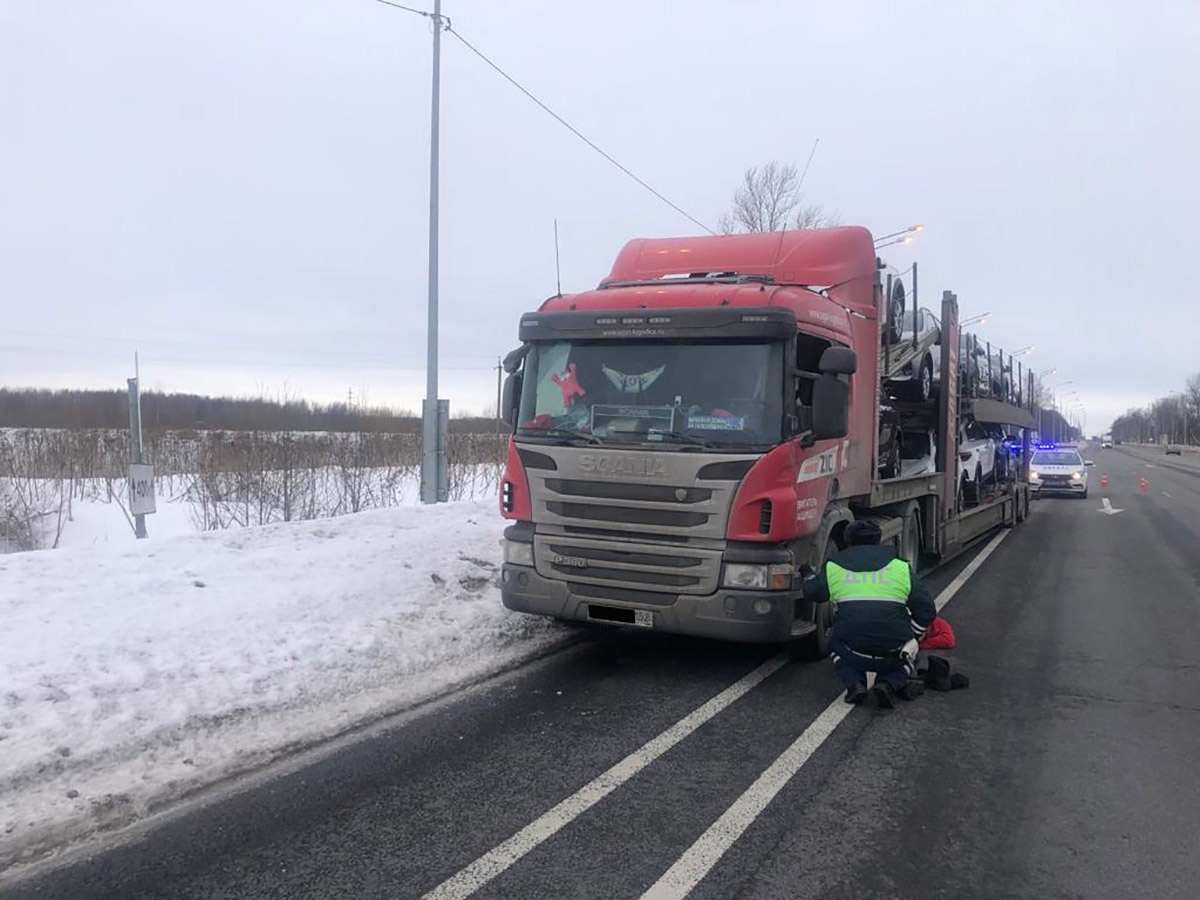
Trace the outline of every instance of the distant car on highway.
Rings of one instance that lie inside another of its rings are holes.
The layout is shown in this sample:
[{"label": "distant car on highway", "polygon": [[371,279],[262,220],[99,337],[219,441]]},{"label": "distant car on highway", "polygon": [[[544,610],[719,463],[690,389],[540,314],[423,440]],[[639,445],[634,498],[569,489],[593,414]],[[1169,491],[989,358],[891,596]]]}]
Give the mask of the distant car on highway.
[{"label": "distant car on highway", "polygon": [[1165,446],[1165,455],[1182,455],[1181,446],[1167,443]]},{"label": "distant car on highway", "polygon": [[1113,446],[1113,441],[1106,439],[1101,442],[1101,449],[1111,449]]},{"label": "distant car on highway", "polygon": [[1048,493],[1066,493],[1086,499],[1088,495],[1088,467],[1095,464],[1090,460],[1085,461],[1074,447],[1060,447],[1053,444],[1039,444],[1031,459],[1029,479],[1030,490],[1035,494]]}]

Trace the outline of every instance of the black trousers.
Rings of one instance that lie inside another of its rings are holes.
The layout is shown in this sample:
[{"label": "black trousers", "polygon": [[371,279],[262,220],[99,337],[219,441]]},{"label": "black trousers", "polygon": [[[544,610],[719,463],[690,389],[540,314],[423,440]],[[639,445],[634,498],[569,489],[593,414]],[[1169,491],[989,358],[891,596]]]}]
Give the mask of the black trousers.
[{"label": "black trousers", "polygon": [[901,689],[914,674],[915,670],[914,664],[905,662],[897,656],[877,657],[855,653],[843,640],[830,636],[830,655],[837,673],[847,689],[860,684],[865,685],[867,672],[875,672],[877,679],[885,682],[895,690]]}]

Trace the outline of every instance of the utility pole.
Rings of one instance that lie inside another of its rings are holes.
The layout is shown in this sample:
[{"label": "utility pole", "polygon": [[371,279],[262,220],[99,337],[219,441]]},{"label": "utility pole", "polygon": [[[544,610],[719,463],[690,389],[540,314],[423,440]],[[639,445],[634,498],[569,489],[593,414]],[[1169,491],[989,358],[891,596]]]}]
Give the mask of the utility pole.
[{"label": "utility pole", "polygon": [[438,386],[438,263],[440,64],[441,33],[444,27],[440,0],[434,0],[432,82],[428,279],[427,391],[423,407],[423,420],[421,482],[421,499],[423,503],[435,503],[446,499],[447,492],[444,477],[445,442],[440,424],[444,419],[439,413]]},{"label": "utility pole", "polygon": [[502,398],[502,360],[498,357],[496,368],[496,431],[498,436],[501,432],[502,414],[501,408]]},{"label": "utility pole", "polygon": [[[134,483],[132,466],[140,466],[144,465],[140,405],[140,372],[137,356],[135,352],[135,377],[127,380],[130,413],[131,487]],[[144,513],[136,512],[134,516],[135,522],[135,535],[137,539],[144,539],[148,537]],[[136,505],[136,493],[131,491],[131,509]]]}]

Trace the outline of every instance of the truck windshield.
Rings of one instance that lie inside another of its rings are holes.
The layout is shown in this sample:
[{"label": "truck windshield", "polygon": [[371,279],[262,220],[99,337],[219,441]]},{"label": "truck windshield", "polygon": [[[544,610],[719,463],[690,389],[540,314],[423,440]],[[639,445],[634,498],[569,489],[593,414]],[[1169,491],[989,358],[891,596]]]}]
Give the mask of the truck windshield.
[{"label": "truck windshield", "polygon": [[592,341],[583,340],[535,344],[526,359],[518,431],[523,436],[534,436],[541,432],[559,437],[575,435],[616,442],[659,441],[683,446],[712,445],[730,449],[773,445],[780,442],[783,406],[783,345],[779,343],[724,342]]}]

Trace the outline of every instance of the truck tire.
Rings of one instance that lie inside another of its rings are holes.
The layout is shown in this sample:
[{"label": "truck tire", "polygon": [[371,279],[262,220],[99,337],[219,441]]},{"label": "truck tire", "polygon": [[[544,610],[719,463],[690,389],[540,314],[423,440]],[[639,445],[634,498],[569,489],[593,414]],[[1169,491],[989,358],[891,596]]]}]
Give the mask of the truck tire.
[{"label": "truck tire", "polygon": [[921,547],[920,542],[920,523],[918,514],[915,509],[911,509],[905,516],[901,534],[901,555],[916,569],[920,560]]},{"label": "truck tire", "polygon": [[[798,655],[803,659],[809,661],[816,661],[826,658],[829,654],[829,643],[831,631],[832,609],[829,602],[817,605],[816,622],[816,630],[800,639],[798,649]],[[824,566],[825,562],[838,552],[839,548],[835,540],[831,536],[827,543],[820,565]]]}]

